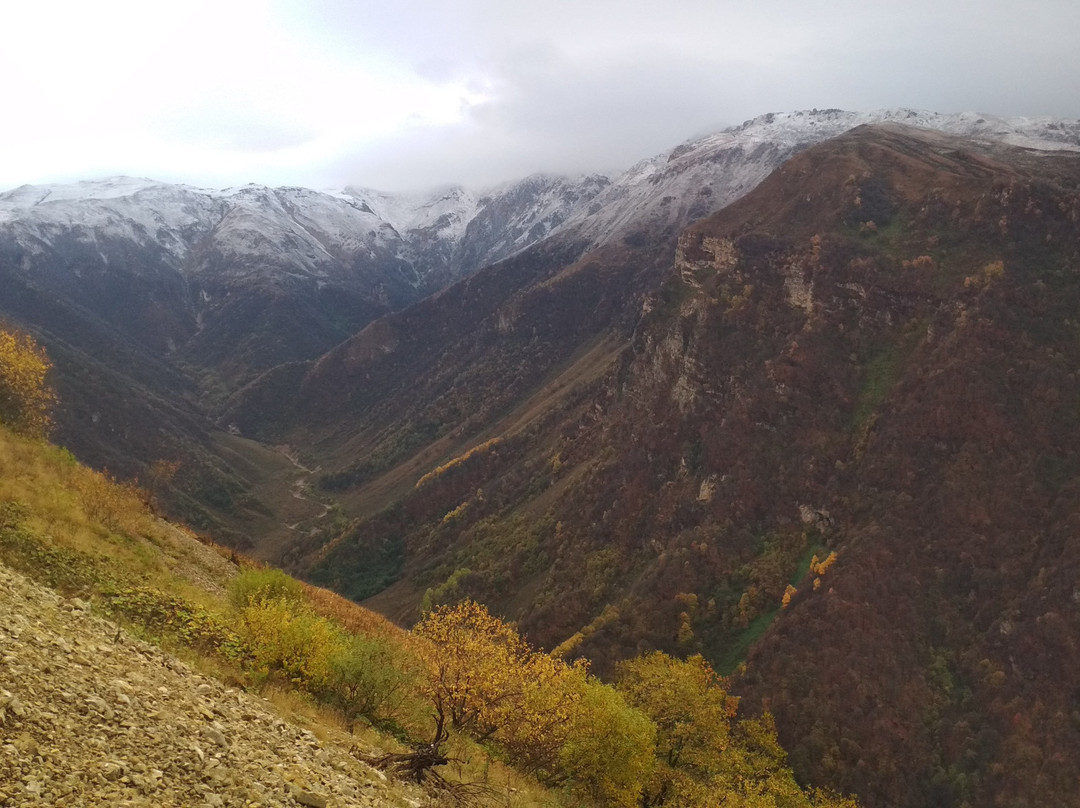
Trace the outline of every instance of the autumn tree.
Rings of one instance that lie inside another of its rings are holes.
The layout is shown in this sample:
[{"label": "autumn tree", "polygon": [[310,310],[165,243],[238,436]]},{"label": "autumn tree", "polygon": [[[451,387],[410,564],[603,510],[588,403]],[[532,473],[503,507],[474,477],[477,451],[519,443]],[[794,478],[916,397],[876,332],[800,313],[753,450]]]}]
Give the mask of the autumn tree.
[{"label": "autumn tree", "polygon": [[656,766],[651,780],[642,797],[644,806],[697,804],[707,791],[719,762],[729,747],[732,721],[736,713],[738,701],[727,694],[713,670],[701,656],[694,656],[682,662],[659,651],[621,663],[618,667],[617,686],[629,702],[650,717],[657,727]]},{"label": "autumn tree", "polygon": [[768,806],[854,808],[854,802],[824,794],[802,792],[786,762],[786,754],[778,742],[771,716],[737,721],[738,699],[727,694],[723,681],[700,655],[681,660],[656,652],[619,664],[617,687],[629,703],[643,712],[656,724],[656,760],[651,779],[642,793],[640,805],[650,808],[654,806]]},{"label": "autumn tree", "polygon": [[46,377],[51,367],[51,362],[43,349],[28,335],[0,328],[0,422],[17,432],[40,437],[45,436],[52,427],[51,410],[56,400],[55,391],[46,383]]},{"label": "autumn tree", "polygon": [[421,687],[435,708],[436,738],[445,721],[481,740],[491,741],[503,749],[508,760],[550,785],[560,785],[610,805],[633,806],[652,769],[654,727],[641,712],[629,706],[619,693],[589,675],[585,664],[572,665],[531,648],[512,626],[489,614],[483,606],[467,599],[457,605],[440,607],[426,615],[414,632],[425,641],[426,678]]},{"label": "autumn tree", "polygon": [[529,648],[512,627],[492,615],[480,604],[468,599],[452,607],[440,607],[427,614],[415,629],[415,634],[430,641],[424,652],[430,673],[422,689],[432,702],[437,714],[446,718],[454,728],[467,731],[482,740],[491,736],[503,726],[522,696]]},{"label": "autumn tree", "polygon": [[581,698],[567,731],[561,753],[561,767],[569,779],[574,791],[602,805],[629,808],[637,805],[654,769],[656,726],[641,711],[632,707],[616,689],[590,677],[582,681]]}]

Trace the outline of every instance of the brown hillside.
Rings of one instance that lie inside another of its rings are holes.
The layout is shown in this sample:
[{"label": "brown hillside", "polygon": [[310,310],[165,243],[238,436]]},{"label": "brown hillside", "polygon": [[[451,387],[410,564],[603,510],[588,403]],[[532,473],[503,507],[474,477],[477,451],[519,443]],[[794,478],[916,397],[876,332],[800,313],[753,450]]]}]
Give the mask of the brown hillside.
[{"label": "brown hillside", "polygon": [[[735,672],[749,703],[770,708],[802,778],[856,792],[870,806],[1067,804],[1074,796],[1080,749],[1077,582],[1080,548],[1073,538],[1080,466],[1080,323],[1080,156],[986,146],[910,129],[871,126],[800,153],[740,202],[681,234],[673,261],[664,238],[563,264],[527,252],[509,263],[516,275],[487,272],[361,334],[314,365],[295,367],[276,389],[265,380],[239,399],[232,413],[244,429],[255,429],[261,412],[274,413],[273,435],[305,447],[324,464],[323,488],[360,517],[345,528],[311,533],[293,546],[293,562],[319,580],[408,620],[426,592],[429,603],[474,596],[519,622],[534,641],[594,659],[596,671],[647,648],[706,653],[720,669]],[[450,314],[471,308],[476,321],[453,327]],[[662,267],[668,272],[658,292],[639,300]]]},{"label": "brown hillside", "polygon": [[[579,501],[579,542],[595,541],[596,525],[610,525],[605,542],[642,561],[628,596],[647,608],[653,641],[678,638],[681,620],[722,661],[763,627],[789,581],[799,589],[752,650],[742,679],[753,700],[774,711],[796,767],[806,777],[857,792],[869,805],[1047,804],[1072,799],[1080,751],[1075,584],[1080,546],[1070,539],[1077,504],[1078,352],[1077,327],[1080,157],[998,149],[990,152],[942,136],[880,126],[853,132],[794,158],[747,198],[684,233],[673,273],[590,440],[574,441],[582,454],[614,446],[614,457]],[[585,641],[592,654],[617,653],[641,628],[612,626]],[[837,550],[840,558],[825,575],[806,574],[805,553]],[[530,614],[525,624],[540,632],[546,616]],[[695,593],[699,610],[684,607]]]}]

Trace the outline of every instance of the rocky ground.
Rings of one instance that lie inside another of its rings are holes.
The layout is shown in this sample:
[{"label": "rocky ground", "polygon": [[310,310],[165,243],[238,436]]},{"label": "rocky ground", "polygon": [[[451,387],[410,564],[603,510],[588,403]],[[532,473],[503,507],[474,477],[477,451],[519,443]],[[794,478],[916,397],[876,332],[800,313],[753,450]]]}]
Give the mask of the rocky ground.
[{"label": "rocky ground", "polygon": [[281,719],[269,703],[199,674],[156,647],[133,638],[78,599],[69,600],[0,565],[0,806],[188,806],[203,808],[273,806],[419,806],[422,794],[387,780],[348,753],[349,738],[321,740],[311,732]]}]

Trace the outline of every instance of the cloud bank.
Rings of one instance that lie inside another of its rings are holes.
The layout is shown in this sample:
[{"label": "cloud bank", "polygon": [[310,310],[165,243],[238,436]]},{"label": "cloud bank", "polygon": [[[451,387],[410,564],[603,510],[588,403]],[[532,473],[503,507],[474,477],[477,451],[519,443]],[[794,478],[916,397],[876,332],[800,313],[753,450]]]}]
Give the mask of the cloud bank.
[{"label": "cloud bank", "polygon": [[886,6],[837,0],[812,4],[766,0],[754,4],[682,0],[671,9],[632,0],[514,4],[486,0],[373,2],[366,0],[189,2],[174,4],[43,2],[4,11],[5,48],[0,51],[9,114],[0,132],[0,186],[124,173],[218,187],[249,182],[335,187],[351,184],[398,190],[453,183],[482,187],[537,171],[569,173],[616,170],[693,137],[769,111],[833,107],[860,109],[903,106],[946,112],[973,110],[1003,115],[1080,117],[1080,51],[1073,40],[1080,27],[1080,3],[1047,0],[1026,4],[924,1]]}]

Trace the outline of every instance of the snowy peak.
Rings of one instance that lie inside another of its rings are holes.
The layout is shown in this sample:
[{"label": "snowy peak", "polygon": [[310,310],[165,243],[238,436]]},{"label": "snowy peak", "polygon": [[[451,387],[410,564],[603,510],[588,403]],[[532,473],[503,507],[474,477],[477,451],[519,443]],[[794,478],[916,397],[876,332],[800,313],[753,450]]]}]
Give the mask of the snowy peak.
[{"label": "snowy peak", "polygon": [[454,261],[454,270],[457,275],[467,274],[470,267],[480,268],[511,256],[557,231],[575,212],[585,208],[611,181],[600,174],[573,178],[536,173],[518,182],[502,185],[492,190],[479,200],[478,210],[468,225]]},{"label": "snowy peak", "polygon": [[194,240],[207,231],[220,212],[221,206],[215,192],[124,177],[62,185],[24,186],[0,195],[0,230],[34,253],[53,248],[58,240],[72,239],[86,243],[99,243],[111,240],[120,240],[146,247],[152,245],[162,249],[176,260],[182,260]]},{"label": "snowy peak", "polygon": [[531,178],[482,196],[458,186],[427,194],[393,195],[359,188],[331,194],[298,187],[270,188],[256,184],[214,191],[135,178],[119,177],[65,185],[25,186],[0,194],[0,311],[41,296],[78,310],[84,321],[115,330],[154,352],[183,355],[196,365],[216,366],[238,384],[279,363],[315,357],[379,316],[407,306],[462,277],[545,238],[583,200],[591,197],[606,179]]},{"label": "snowy peak", "polygon": [[[754,118],[718,134],[747,137],[759,140],[781,141],[799,139],[809,133],[831,137],[861,125],[890,122],[979,139],[998,141],[1014,145],[1040,149],[1067,148],[1080,150],[1080,121],[1062,121],[1050,118],[1002,117],[971,112],[948,114],[905,108],[891,108],[865,112],[853,112],[835,109],[771,113]],[[705,145],[709,137],[696,142]]]},{"label": "snowy peak", "polygon": [[769,113],[724,130],[688,142],[632,166],[595,197],[590,206],[575,211],[564,226],[596,246],[623,238],[642,227],[676,230],[727,205],[749,191],[786,160],[803,149],[865,124],[894,123],[1041,150],[1080,149],[1080,121],[1063,121],[1047,118],[1004,118],[973,113],[945,114],[902,108],[855,112],[835,109]]},{"label": "snowy peak", "polygon": [[636,164],[614,180],[599,175],[571,178],[538,174],[479,193],[456,185],[427,193],[393,194],[354,186],[333,194],[293,187],[274,189],[253,184],[219,191],[124,177],[62,185],[25,186],[0,194],[0,234],[31,254],[43,254],[62,241],[93,244],[106,261],[118,242],[139,245],[189,277],[280,272],[372,288],[386,272],[393,287],[414,289],[414,297],[509,256],[550,235],[561,234],[598,246],[646,230],[672,232],[735,201],[796,152],[861,125],[891,122],[1038,149],[1080,149],[1080,122],[1037,118],[1005,118],[968,112],[948,115],[899,107],[861,113],[833,109],[770,113],[684,144]]},{"label": "snowy peak", "polygon": [[967,112],[950,115],[902,108],[862,112],[829,109],[767,114],[683,144],[636,164],[614,180],[598,175],[571,178],[539,174],[481,192],[453,185],[429,193],[393,194],[354,186],[337,193],[253,185],[215,190],[123,177],[61,185],[25,186],[0,194],[0,254],[28,278],[36,274],[100,276],[105,269],[158,277],[172,274],[179,286],[190,287],[195,309],[239,284],[255,283],[274,288],[323,290],[328,284],[370,302],[376,312],[399,308],[474,271],[511,256],[548,237],[569,238],[584,249],[622,240],[666,238],[744,195],[796,152],[861,125],[894,122],[978,139],[1042,149],[1080,149],[1080,122],[1035,118],[1004,118]]}]

